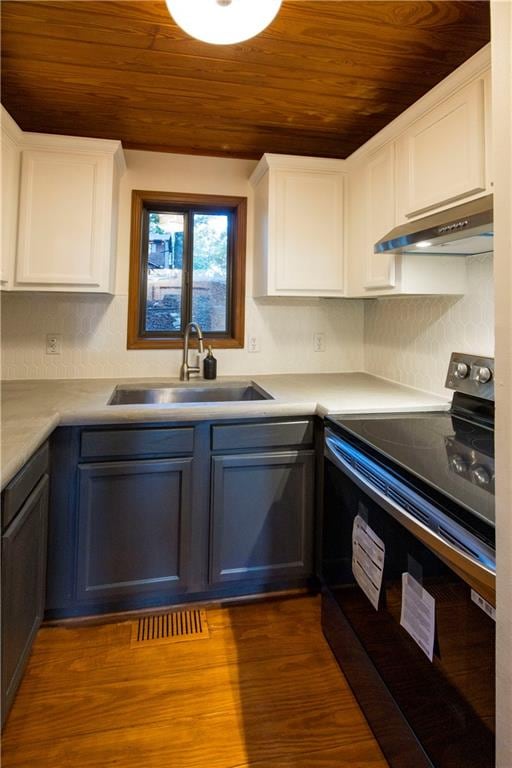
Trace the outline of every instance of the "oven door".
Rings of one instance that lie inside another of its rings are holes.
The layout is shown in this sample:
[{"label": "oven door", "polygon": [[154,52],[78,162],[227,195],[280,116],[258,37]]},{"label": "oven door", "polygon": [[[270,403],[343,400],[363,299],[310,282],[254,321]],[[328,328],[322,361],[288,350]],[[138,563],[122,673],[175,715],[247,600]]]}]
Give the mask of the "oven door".
[{"label": "oven door", "polygon": [[[472,587],[432,548],[412,532],[413,527],[399,522],[400,516],[391,514],[380,490],[366,486],[364,461],[357,472],[344,461],[343,444],[335,434],[328,431],[325,458],[322,576],[323,581],[322,620],[324,632],[392,768],[491,768],[494,764],[494,644],[495,628],[493,619],[472,601]],[[402,594],[402,575],[410,572],[435,600],[435,643],[432,663],[400,623]],[[383,544],[385,551],[382,585],[377,611],[355,580],[352,570],[352,535],[355,516],[363,519]],[[478,575],[479,581],[486,581],[485,571],[490,569],[483,564]],[[463,555],[473,559],[472,551]]]}]

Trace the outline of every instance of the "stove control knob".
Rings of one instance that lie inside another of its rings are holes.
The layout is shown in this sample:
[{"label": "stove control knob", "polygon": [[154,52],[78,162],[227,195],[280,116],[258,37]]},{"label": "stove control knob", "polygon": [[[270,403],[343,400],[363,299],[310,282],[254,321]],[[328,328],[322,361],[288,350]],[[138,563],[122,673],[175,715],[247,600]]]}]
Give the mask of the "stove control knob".
[{"label": "stove control knob", "polygon": [[481,465],[478,465],[471,469],[471,476],[474,483],[482,487],[490,485],[491,478],[490,474],[486,468]]},{"label": "stove control knob", "polygon": [[479,383],[482,384],[489,382],[492,377],[492,373],[491,369],[485,366],[474,366],[472,376],[473,379]]},{"label": "stove control knob", "polygon": [[465,473],[468,469],[468,464],[463,457],[459,454],[453,454],[450,459],[450,464],[452,468],[457,474],[461,474]]},{"label": "stove control knob", "polygon": [[454,375],[456,378],[461,380],[467,378],[470,370],[468,364],[461,362],[454,364]]}]

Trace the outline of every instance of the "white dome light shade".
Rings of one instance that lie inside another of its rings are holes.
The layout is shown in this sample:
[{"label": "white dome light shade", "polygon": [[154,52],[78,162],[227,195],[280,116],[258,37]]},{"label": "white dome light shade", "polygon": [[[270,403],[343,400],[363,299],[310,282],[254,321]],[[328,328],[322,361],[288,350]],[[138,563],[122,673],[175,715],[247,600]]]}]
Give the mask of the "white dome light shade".
[{"label": "white dome light shade", "polygon": [[281,5],[281,0],[166,0],[167,7],[175,22],[189,35],[199,40],[213,44],[232,44],[252,38],[266,28],[275,17]]}]

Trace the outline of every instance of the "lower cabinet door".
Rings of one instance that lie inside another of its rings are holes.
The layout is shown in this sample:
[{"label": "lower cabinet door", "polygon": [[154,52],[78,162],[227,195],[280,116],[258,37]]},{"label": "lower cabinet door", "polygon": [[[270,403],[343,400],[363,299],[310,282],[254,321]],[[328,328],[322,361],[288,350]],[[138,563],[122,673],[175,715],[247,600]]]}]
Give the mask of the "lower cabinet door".
[{"label": "lower cabinet door", "polygon": [[1,630],[2,644],[2,724],[5,719],[16,694],[35,637],[42,620],[44,608],[47,540],[48,476],[44,475],[2,536],[2,626]]},{"label": "lower cabinet door", "polygon": [[99,600],[165,592],[173,593],[186,591],[191,494],[192,458],[134,461],[79,465],[78,551],[76,596],[78,600]]},{"label": "lower cabinet door", "polygon": [[212,460],[212,495],[211,504],[209,577],[212,585],[236,581],[257,580],[267,583],[311,575],[313,562],[314,451],[289,451],[252,454],[215,456]]}]

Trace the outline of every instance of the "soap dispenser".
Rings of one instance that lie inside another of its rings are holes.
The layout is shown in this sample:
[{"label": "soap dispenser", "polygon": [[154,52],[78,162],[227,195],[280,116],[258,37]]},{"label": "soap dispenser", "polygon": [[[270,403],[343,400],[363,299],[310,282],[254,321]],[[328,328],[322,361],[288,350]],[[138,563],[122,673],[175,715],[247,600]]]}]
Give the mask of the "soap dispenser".
[{"label": "soap dispenser", "polygon": [[203,362],[203,375],[204,379],[209,380],[216,379],[217,371],[217,361],[213,354],[211,345],[210,347],[209,345],[207,354]]}]

